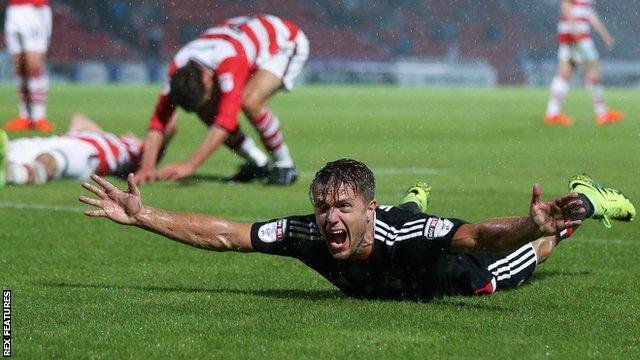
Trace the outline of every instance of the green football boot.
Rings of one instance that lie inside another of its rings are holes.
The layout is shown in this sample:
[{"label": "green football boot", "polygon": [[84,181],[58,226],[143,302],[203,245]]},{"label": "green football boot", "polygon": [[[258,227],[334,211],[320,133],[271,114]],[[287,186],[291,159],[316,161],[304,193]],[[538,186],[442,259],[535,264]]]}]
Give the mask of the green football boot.
[{"label": "green football boot", "polygon": [[585,195],[591,202],[594,209],[594,213],[591,217],[595,219],[600,219],[606,228],[611,228],[611,220],[626,221],[632,221],[637,213],[634,206],[629,199],[618,190],[603,186],[588,176],[584,174],[573,176],[569,182],[569,190]]},{"label": "green football boot", "polygon": [[4,186],[6,181],[5,177],[6,175],[7,161],[9,141],[7,134],[4,130],[0,129],[0,187]]},{"label": "green football boot", "polygon": [[402,203],[412,202],[416,203],[419,207],[421,212],[426,213],[427,211],[431,195],[431,186],[430,186],[424,182],[417,182],[408,189]]}]

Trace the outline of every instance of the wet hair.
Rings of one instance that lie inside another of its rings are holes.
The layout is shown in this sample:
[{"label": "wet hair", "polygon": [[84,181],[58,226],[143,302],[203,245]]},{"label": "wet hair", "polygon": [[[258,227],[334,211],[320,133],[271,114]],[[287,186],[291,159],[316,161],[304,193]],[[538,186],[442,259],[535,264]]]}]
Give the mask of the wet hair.
[{"label": "wet hair", "polygon": [[197,111],[204,102],[204,95],[206,91],[202,78],[202,72],[198,63],[192,60],[190,60],[186,65],[178,69],[172,76],[170,82],[170,87],[169,98],[185,110],[189,112]]},{"label": "wet hair", "polygon": [[364,163],[348,158],[344,158],[331,162],[329,162],[321,169],[316,173],[309,190],[309,197],[315,208],[317,199],[325,199],[329,196],[337,197],[337,191],[342,185],[351,190],[357,195],[361,195],[367,204],[375,198],[375,178],[372,172]]}]

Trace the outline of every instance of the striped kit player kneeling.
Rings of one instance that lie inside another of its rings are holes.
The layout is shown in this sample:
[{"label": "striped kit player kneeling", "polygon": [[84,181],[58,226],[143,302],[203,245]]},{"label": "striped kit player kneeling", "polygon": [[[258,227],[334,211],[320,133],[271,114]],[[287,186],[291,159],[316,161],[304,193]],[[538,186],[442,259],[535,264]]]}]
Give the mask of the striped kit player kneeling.
[{"label": "striped kit player kneeling", "polygon": [[[270,15],[261,15],[254,17],[240,17],[229,19],[218,25],[207,30],[199,37],[188,43],[178,51],[169,67],[168,80],[164,86],[149,124],[149,131],[145,141],[145,148],[149,150],[145,155],[135,177],[137,183],[151,182],[157,179],[176,180],[190,177],[220,146],[225,145],[244,160],[239,172],[228,180],[239,182],[262,180],[271,185],[290,185],[297,179],[298,174],[283,135],[279,119],[268,106],[268,100],[280,90],[292,91],[296,77],[300,74],[309,54],[309,43],[303,31],[292,22]],[[155,156],[158,152],[160,144],[168,138],[166,131],[167,125],[178,120],[175,111],[177,107],[196,114],[208,129],[206,138],[185,161],[166,165],[157,170],[158,160]],[[238,118],[240,111],[245,115],[257,132],[272,161],[240,128]]]},{"label": "striped kit player kneeling", "polygon": [[308,215],[284,217],[257,223],[239,223],[212,216],[169,212],[142,205],[141,195],[131,175],[129,182],[129,192],[123,192],[98,176],[92,177],[102,189],[88,183],[82,185],[99,198],[80,197],[80,201],[97,208],[84,213],[91,217],[106,217],[120,224],[133,225],[179,242],[214,251],[258,252],[295,258],[313,269],[347,295],[369,299],[406,299],[424,301],[443,296],[485,294],[518,286],[530,276],[537,264],[546,260],[560,241],[571,233],[587,218],[631,221],[635,215],[635,210],[627,198],[615,190],[601,186],[584,175],[570,180],[572,192],[550,201],[541,201],[540,185],[534,185],[529,214],[524,216],[496,218],[475,223],[425,214],[431,188],[419,184],[411,188],[401,206],[378,206],[375,196],[375,180],[372,172],[363,163],[349,159],[341,159],[327,164],[316,174],[308,192],[315,212]]}]

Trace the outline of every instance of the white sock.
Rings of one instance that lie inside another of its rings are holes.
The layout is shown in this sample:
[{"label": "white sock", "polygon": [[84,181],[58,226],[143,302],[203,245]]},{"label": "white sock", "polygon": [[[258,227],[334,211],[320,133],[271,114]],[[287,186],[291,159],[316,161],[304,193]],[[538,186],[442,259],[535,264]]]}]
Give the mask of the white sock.
[{"label": "white sock", "polygon": [[237,154],[247,161],[253,163],[259,167],[267,165],[268,161],[267,155],[258,148],[253,140],[249,137],[245,137],[243,141],[240,146],[236,150]]},{"label": "white sock", "polygon": [[284,137],[281,130],[279,121],[276,115],[271,112],[268,108],[265,108],[260,115],[256,118],[251,119],[251,121],[260,135],[263,144],[271,154],[274,160],[274,164],[279,167],[293,167],[293,160],[290,155],[287,145],[284,141]]},{"label": "white sock", "polygon": [[550,89],[551,95],[548,104],[546,112],[547,116],[553,116],[558,115],[561,111],[561,107],[565,97],[568,92],[570,88],[570,84],[563,77],[556,75],[553,80],[551,84]]},{"label": "white sock", "polygon": [[38,185],[43,184],[47,182],[47,172],[45,166],[41,163],[36,161],[33,165],[34,172],[33,176],[34,180],[34,184]]},{"label": "white sock", "polygon": [[288,146],[284,142],[278,148],[272,151],[272,154],[274,158],[274,166],[284,168],[289,168],[294,166],[293,160],[289,152]]},{"label": "white sock", "polygon": [[594,84],[588,81],[585,85],[587,89],[590,94],[594,110],[597,116],[599,116],[603,114],[607,111],[607,107],[604,101],[604,88],[601,83]]},{"label": "white sock", "polygon": [[24,184],[28,184],[30,179],[28,167],[23,164],[9,163],[8,162],[6,172],[6,182],[9,184],[17,184],[21,185]]},{"label": "white sock", "polygon": [[46,118],[46,105],[47,95],[49,84],[48,74],[44,72],[39,75],[28,78],[28,86],[30,95],[31,115],[34,120],[42,119]]},{"label": "white sock", "polygon": [[26,164],[10,163],[7,165],[6,182],[10,184],[24,185],[27,184],[34,184],[38,185],[46,183],[47,179],[46,169],[44,167],[41,163],[36,162],[32,164]]}]

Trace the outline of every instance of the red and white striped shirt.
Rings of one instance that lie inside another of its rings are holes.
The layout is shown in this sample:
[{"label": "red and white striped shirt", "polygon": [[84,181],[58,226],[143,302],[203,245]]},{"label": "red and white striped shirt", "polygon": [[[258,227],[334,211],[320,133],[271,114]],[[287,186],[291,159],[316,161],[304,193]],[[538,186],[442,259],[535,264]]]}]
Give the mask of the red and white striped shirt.
[{"label": "red and white striped shirt", "polygon": [[[571,20],[563,13],[560,17],[557,30],[559,43],[573,43],[580,40],[585,39],[590,37],[591,26],[590,19],[594,11],[593,6],[595,1],[591,0],[570,0],[570,8]],[[573,30],[574,26],[578,33],[579,34],[574,34]]]},{"label": "red and white striped shirt", "polygon": [[118,136],[109,132],[85,131],[73,131],[64,136],[84,141],[94,147],[97,151],[99,162],[96,172],[99,175],[124,175],[138,168],[141,160],[143,149],[143,142],[139,140],[123,136]]},{"label": "red and white striped shirt", "polygon": [[[178,51],[169,68],[169,79],[176,70],[187,64],[189,60],[193,60],[211,69],[220,86],[220,92],[217,112],[213,119],[201,119],[209,126],[214,124],[230,132],[234,132],[238,125],[237,117],[241,107],[242,92],[251,73],[274,55],[283,49],[296,47],[296,38],[301,31],[295,24],[272,15],[262,15],[255,17],[238,17],[226,20],[218,26],[209,29],[198,38],[190,42]],[[168,122],[176,107],[168,97],[169,85],[165,84],[148,129],[164,131]]]},{"label": "red and white striped shirt", "polygon": [[19,5],[31,5],[37,7],[45,6],[49,6],[49,0],[9,0],[8,6]]}]

